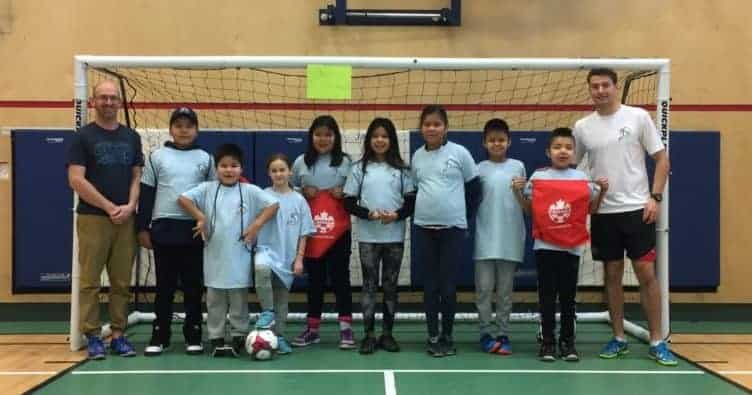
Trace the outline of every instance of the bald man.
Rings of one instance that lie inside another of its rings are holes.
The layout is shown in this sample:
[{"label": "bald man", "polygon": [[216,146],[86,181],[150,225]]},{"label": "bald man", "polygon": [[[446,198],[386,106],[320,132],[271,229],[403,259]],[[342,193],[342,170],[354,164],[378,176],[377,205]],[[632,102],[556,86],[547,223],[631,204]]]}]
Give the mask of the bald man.
[{"label": "bald man", "polygon": [[124,335],[127,323],[131,273],[137,245],[134,223],[134,217],[139,195],[139,188],[143,159],[140,136],[133,130],[118,122],[118,113],[122,105],[122,98],[116,84],[111,81],[102,81],[94,87],[90,103],[95,110],[95,120],[83,127],[72,137],[68,155],[68,174],[69,184],[79,197],[76,226],[78,241],[78,260],[80,267],[80,328],[87,338],[88,358],[100,360],[105,358],[105,350],[101,335],[101,324],[99,314],[100,277],[103,269],[107,270],[110,286],[108,309],[111,321],[112,337],[110,348],[112,353],[126,357],[136,355],[135,350]]}]

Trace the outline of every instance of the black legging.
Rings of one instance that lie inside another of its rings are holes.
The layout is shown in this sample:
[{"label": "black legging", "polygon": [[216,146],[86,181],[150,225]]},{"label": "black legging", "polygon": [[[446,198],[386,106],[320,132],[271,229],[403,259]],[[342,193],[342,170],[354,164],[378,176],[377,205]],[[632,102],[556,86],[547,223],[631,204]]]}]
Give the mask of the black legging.
[{"label": "black legging", "polygon": [[559,301],[561,315],[560,320],[561,325],[560,332],[561,339],[572,339],[575,334],[575,298],[576,294],[579,264],[579,257],[564,251],[544,250],[535,250],[537,267],[538,289],[542,326],[542,335],[545,341],[553,341],[554,337],[556,306],[557,296]]},{"label": "black legging", "polygon": [[167,246],[155,244],[154,249],[156,272],[156,292],[155,301],[156,319],[154,323],[162,328],[166,328],[169,337],[169,329],[172,321],[174,296],[179,284],[184,296],[184,305],[186,316],[184,323],[184,333],[187,328],[200,327],[202,320],[203,266],[203,244],[188,246]]},{"label": "black legging", "polygon": [[[462,252],[462,245],[466,231],[455,227],[440,229],[433,229],[416,226],[416,243],[421,246],[421,259],[424,281],[424,304],[429,338],[441,335],[452,337],[456,306],[456,282],[460,265]],[[441,333],[439,333],[439,311],[442,315],[441,324]]]},{"label": "black legging", "polygon": [[334,290],[339,317],[352,317],[352,294],[350,278],[351,233],[349,229],[321,258],[306,258],[304,263],[308,276],[307,298],[308,302],[308,318],[321,318],[327,274],[331,280],[331,285]]}]

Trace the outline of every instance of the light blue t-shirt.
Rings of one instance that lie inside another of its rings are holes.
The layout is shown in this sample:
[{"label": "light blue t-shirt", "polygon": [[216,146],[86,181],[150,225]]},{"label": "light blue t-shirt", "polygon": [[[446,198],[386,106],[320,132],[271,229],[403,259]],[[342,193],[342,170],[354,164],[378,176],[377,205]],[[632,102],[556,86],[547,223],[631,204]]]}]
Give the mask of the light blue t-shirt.
[{"label": "light blue t-shirt", "polygon": [[449,141],[438,149],[427,151],[425,145],[417,150],[413,156],[411,165],[413,182],[417,188],[417,194],[413,222],[420,226],[457,227],[463,229],[467,228],[465,193],[464,184],[477,176],[478,172],[475,162],[468,150],[462,146]]},{"label": "light blue t-shirt", "polygon": [[526,178],[526,172],[523,163],[514,159],[507,158],[504,162],[483,161],[478,165],[480,181],[482,186],[482,199],[477,212],[476,220],[474,260],[500,259],[516,262],[524,261],[525,227],[523,215],[523,210],[516,198],[512,186],[512,178],[517,177]]},{"label": "light blue t-shirt", "polygon": [[305,164],[304,155],[301,155],[294,161],[292,169],[292,184],[296,187],[304,187],[311,186],[320,189],[329,189],[343,186],[350,171],[351,161],[347,156],[344,156],[341,164],[335,168],[330,165],[331,158],[331,154],[319,155],[313,166],[310,168]]},{"label": "light blue t-shirt", "polygon": [[264,190],[279,201],[279,208],[275,217],[264,225],[259,233],[255,258],[255,265],[268,265],[288,289],[292,286],[294,275],[292,271],[292,266],[297,255],[298,244],[300,237],[314,234],[315,230],[310,209],[304,197],[297,192],[293,191],[281,194],[269,187]]},{"label": "light blue t-shirt", "polygon": [[169,146],[164,146],[154,151],[146,161],[140,182],[156,188],[154,207],[152,211],[152,220],[163,218],[187,220],[192,218],[178,205],[177,200],[181,193],[193,188],[203,181],[210,181],[216,178],[214,162],[212,157],[205,151],[201,149],[180,150]]},{"label": "light blue t-shirt", "polygon": [[165,146],[153,151],[147,160],[141,178],[142,183],[156,188],[154,202],[154,208],[151,215],[152,220],[161,218],[182,219],[191,219],[190,215],[183,210],[178,203],[178,197],[184,192],[205,181],[210,181],[216,178],[216,171],[214,167],[214,158],[205,151],[199,148],[187,150],[182,150],[167,146]]},{"label": "light blue t-shirt", "polygon": [[[344,193],[349,196],[359,198],[359,205],[371,211],[381,210],[396,211],[404,205],[404,195],[415,190],[408,169],[396,169],[385,162],[370,162],[367,166],[365,176],[363,175],[362,162],[358,161],[354,163],[344,188]],[[379,243],[386,243],[403,242],[405,238],[405,220],[395,221],[388,224],[383,224],[378,220],[373,221],[359,218],[357,224],[358,242]]]},{"label": "light blue t-shirt", "polygon": [[[534,171],[527,183],[523,192],[528,199],[531,199],[532,191],[532,180],[537,179],[546,179],[555,180],[559,179],[568,180],[585,180],[590,181],[587,175],[582,171],[575,169],[565,169],[545,168]],[[572,248],[565,248],[537,239],[534,240],[533,250],[546,249],[544,250],[564,251],[577,256],[581,256],[584,252],[585,248],[584,244],[580,246]],[[589,181],[590,193],[590,201],[592,202],[597,196],[599,188],[595,183]]]},{"label": "light blue t-shirt", "polygon": [[263,209],[278,203],[276,198],[252,184],[238,183],[232,186],[221,185],[217,180],[200,184],[182,195],[191,199],[204,214],[209,238],[205,243],[203,256],[204,280],[207,287],[223,289],[245,288],[252,286],[251,271],[251,248],[242,239],[242,234]]}]

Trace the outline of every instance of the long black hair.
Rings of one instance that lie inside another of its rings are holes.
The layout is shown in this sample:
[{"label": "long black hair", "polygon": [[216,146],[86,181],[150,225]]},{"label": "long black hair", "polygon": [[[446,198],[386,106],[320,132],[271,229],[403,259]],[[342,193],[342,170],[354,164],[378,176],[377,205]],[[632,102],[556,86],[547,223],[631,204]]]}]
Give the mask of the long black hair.
[{"label": "long black hair", "polygon": [[385,130],[389,140],[389,147],[385,154],[385,160],[388,165],[400,170],[409,168],[401,157],[399,150],[399,145],[395,126],[391,120],[387,118],[375,118],[369,125],[364,139],[363,156],[361,160],[362,164],[362,173],[365,174],[367,165],[370,161],[375,160],[376,155],[371,145],[371,140],[375,131],[379,128],[383,128]]},{"label": "long black hair", "polygon": [[314,130],[320,127],[326,127],[334,133],[334,143],[330,154],[331,156],[330,166],[337,167],[341,165],[344,157],[348,155],[343,152],[342,145],[342,139],[339,127],[335,119],[330,115],[321,115],[314,119],[308,131],[308,143],[306,151],[304,155],[304,161],[308,168],[311,168],[316,162],[320,154],[315,149],[313,142],[313,136]]}]

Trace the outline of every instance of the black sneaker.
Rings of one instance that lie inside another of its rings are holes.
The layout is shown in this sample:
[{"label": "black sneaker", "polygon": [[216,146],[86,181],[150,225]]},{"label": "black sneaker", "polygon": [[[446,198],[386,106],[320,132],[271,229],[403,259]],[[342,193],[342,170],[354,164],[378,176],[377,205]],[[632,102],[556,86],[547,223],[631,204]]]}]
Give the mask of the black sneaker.
[{"label": "black sneaker", "polygon": [[452,356],[456,355],[456,348],[454,344],[453,340],[451,336],[447,336],[447,337],[442,336],[440,339],[440,345],[444,356]]},{"label": "black sneaker", "polygon": [[156,356],[160,355],[170,347],[169,331],[162,330],[158,324],[153,327],[151,338],[148,344],[144,350],[144,356]]},{"label": "black sneaker", "polygon": [[226,348],[225,342],[223,338],[210,339],[212,353],[212,357],[222,357],[226,356],[227,346]]},{"label": "black sneaker", "polygon": [[236,336],[232,338],[232,344],[230,348],[230,351],[234,357],[238,357],[241,355],[242,351],[245,347],[245,338],[241,336]]},{"label": "black sneaker", "polygon": [[376,351],[377,341],[372,335],[368,335],[362,339],[359,351],[360,354],[371,354]]},{"label": "black sneaker", "polygon": [[427,343],[426,350],[428,354],[434,357],[442,357],[444,356],[442,348],[439,340],[438,337],[436,338],[428,338]]},{"label": "black sneaker", "polygon": [[579,356],[575,347],[575,343],[573,338],[571,339],[560,339],[559,344],[559,353],[561,359],[565,361],[574,362],[579,361]]},{"label": "black sneaker", "polygon": [[545,341],[540,345],[539,354],[539,360],[547,362],[552,362],[556,360],[555,351],[555,346],[553,341]]},{"label": "black sneaker", "polygon": [[388,352],[398,352],[401,350],[399,345],[391,334],[382,334],[378,341],[378,346],[384,350]]}]

